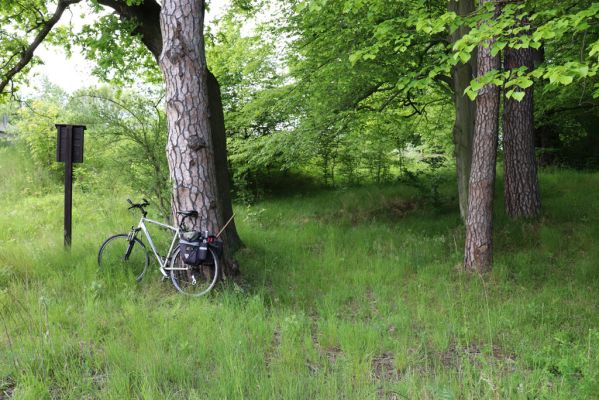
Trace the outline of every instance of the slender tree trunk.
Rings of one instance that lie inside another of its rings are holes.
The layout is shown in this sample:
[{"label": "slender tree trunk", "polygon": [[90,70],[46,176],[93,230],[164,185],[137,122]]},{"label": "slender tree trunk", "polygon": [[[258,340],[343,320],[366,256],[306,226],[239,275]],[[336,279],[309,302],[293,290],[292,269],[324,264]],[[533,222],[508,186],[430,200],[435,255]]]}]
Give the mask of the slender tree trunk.
[{"label": "slender tree trunk", "polygon": [[[455,109],[455,119],[453,131],[453,139],[455,147],[456,169],[460,212],[462,219],[466,221],[468,210],[468,189],[472,156],[472,144],[474,129],[475,103],[468,98],[464,93],[465,88],[469,85],[476,69],[476,56],[473,56],[469,62],[457,64],[452,70],[453,98]],[[473,0],[450,0],[447,8],[461,16],[468,15],[475,11],[475,5]],[[450,39],[453,44],[467,33],[469,29],[463,26],[458,29],[451,35]]]},{"label": "slender tree trunk", "polygon": [[[513,218],[536,218],[540,213],[541,207],[535,153],[534,139],[533,86],[524,90],[525,96],[521,103],[512,98],[504,100],[503,130],[504,136],[503,140],[504,150],[504,194],[505,208],[508,215]],[[534,57],[533,50],[529,48],[514,49],[507,47],[505,51],[505,59],[504,64],[506,69],[510,70],[524,66],[530,71],[533,67]]]},{"label": "slender tree trunk", "polygon": [[[466,228],[465,259],[464,263],[466,270],[480,272],[491,271],[492,265],[493,199],[496,173],[495,169],[498,132],[498,119],[500,100],[500,90],[498,86],[490,84],[481,89],[476,100],[475,125],[471,170],[469,185],[469,193],[468,212]],[[482,45],[478,46],[477,62],[477,76],[481,76],[492,70],[500,69],[500,60],[499,56],[492,57],[490,48],[495,39],[491,39],[486,47]],[[494,0],[480,0],[481,6]]]}]

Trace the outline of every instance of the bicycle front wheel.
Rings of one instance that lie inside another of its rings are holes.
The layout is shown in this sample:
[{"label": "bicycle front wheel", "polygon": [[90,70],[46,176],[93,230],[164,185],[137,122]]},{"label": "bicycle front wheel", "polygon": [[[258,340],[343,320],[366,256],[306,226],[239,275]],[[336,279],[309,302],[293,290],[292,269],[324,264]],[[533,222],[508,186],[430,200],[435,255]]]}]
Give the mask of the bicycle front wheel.
[{"label": "bicycle front wheel", "polygon": [[137,237],[129,241],[129,235],[125,234],[118,234],[109,238],[101,245],[98,255],[98,263],[102,272],[117,272],[122,271],[133,275],[138,283],[140,282],[147,269],[149,262],[149,254],[143,243]]},{"label": "bicycle front wheel", "polygon": [[219,263],[218,258],[212,249],[209,248],[209,255],[205,261],[198,266],[193,266],[185,264],[181,258],[179,249],[176,250],[172,259],[169,270],[173,284],[178,291],[184,294],[197,297],[201,296],[209,292],[214,286],[218,280],[219,268]]}]

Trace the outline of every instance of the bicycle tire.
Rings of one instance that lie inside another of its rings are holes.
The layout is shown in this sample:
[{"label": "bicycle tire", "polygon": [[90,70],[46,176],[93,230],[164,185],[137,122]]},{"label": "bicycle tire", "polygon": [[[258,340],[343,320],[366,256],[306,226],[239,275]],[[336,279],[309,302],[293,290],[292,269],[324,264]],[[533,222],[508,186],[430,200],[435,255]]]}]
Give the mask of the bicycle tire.
[{"label": "bicycle tire", "polygon": [[103,242],[98,253],[98,264],[102,272],[105,272],[107,269],[129,271],[134,275],[137,282],[141,281],[146,271],[150,261],[149,254],[144,244],[138,238],[134,238],[133,244],[130,250],[128,258],[125,260],[125,255],[129,247],[130,243],[128,234],[118,234],[110,237]]},{"label": "bicycle tire", "polygon": [[207,294],[214,286],[218,280],[219,272],[219,260],[212,248],[208,248],[210,256],[203,263],[198,266],[191,266],[182,262],[180,255],[180,249],[177,248],[174,253],[170,264],[170,268],[186,268],[184,269],[170,269],[170,274],[173,286],[180,292],[186,295],[197,297]]}]

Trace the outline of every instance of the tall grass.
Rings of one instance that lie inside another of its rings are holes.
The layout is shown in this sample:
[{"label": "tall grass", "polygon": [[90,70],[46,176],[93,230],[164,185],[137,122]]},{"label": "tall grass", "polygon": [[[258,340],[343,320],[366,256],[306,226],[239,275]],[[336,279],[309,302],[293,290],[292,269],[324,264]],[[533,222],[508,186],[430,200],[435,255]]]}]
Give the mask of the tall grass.
[{"label": "tall grass", "polygon": [[413,189],[397,185],[284,196],[237,208],[237,223],[247,247],[238,254],[244,274],[240,282],[227,281],[205,299],[184,298],[154,272],[138,284],[124,275],[99,275],[96,264],[96,249],[109,234],[127,231],[139,216],[126,212],[127,188],[109,182],[90,191],[75,191],[73,246],[69,253],[62,250],[62,198],[60,185],[32,168],[23,155],[10,148],[0,151],[0,398],[29,399],[57,398],[256,399],[544,398],[585,399],[599,394],[599,261],[599,199],[591,188],[599,186],[599,174],[555,170],[541,175],[545,214],[540,222],[511,223],[497,205],[495,270],[486,280],[460,272],[464,233],[452,199],[452,188],[444,188],[445,203],[434,209]]}]

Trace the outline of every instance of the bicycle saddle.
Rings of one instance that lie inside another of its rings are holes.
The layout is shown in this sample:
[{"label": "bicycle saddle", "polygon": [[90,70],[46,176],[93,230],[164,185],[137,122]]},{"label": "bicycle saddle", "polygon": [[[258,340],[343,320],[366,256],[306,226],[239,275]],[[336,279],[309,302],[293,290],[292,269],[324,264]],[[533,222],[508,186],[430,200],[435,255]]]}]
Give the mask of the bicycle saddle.
[{"label": "bicycle saddle", "polygon": [[198,216],[198,212],[194,210],[180,210],[182,211],[177,211],[177,214],[182,215],[186,217],[190,217],[195,218]]}]

